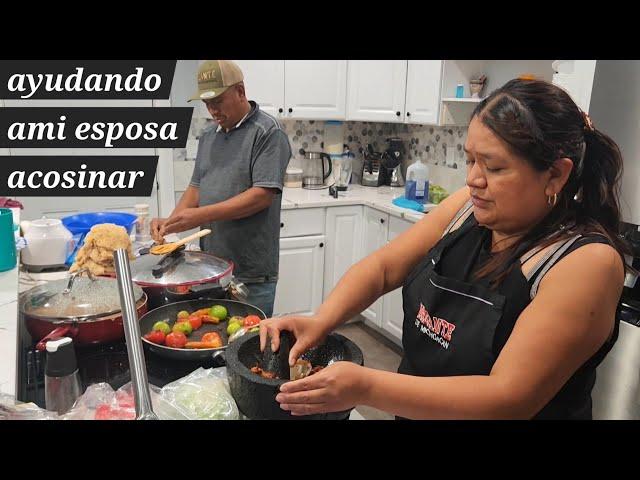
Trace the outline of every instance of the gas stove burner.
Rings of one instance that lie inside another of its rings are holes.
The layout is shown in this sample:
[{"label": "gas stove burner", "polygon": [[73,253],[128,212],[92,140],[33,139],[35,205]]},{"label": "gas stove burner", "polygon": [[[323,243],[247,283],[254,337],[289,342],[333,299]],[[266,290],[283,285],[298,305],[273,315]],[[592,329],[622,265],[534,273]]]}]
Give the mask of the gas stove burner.
[{"label": "gas stove burner", "polygon": [[[108,383],[114,391],[131,381],[127,349],[124,341],[114,343],[76,347],[76,355],[80,376],[84,389],[95,383]],[[199,368],[216,368],[225,366],[224,360],[220,357],[212,357],[208,360],[195,362],[187,361],[178,361],[159,356],[150,351],[145,350],[144,355],[149,383],[159,388],[188,375]],[[44,408],[44,375],[46,360],[46,353],[37,351],[34,345],[25,346],[23,351],[25,372],[21,379],[21,392],[19,400],[33,402]]]}]

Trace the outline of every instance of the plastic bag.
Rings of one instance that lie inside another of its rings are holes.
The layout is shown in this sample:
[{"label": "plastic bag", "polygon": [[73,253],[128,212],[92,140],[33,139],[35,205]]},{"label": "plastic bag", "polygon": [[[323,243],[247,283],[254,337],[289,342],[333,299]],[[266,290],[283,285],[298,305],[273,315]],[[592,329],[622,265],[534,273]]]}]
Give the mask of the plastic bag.
[{"label": "plastic bag", "polygon": [[55,420],[60,419],[57,413],[43,409],[33,403],[25,403],[18,401],[12,396],[0,393],[0,420]]},{"label": "plastic bag", "polygon": [[[108,383],[99,383],[90,385],[81,397],[77,399],[70,411],[65,414],[60,416],[60,419],[67,420],[135,420],[136,416],[132,384],[129,382],[115,392]],[[160,390],[153,385],[149,385],[152,404],[155,410]]]},{"label": "plastic bag", "polygon": [[157,404],[154,404],[154,411],[161,420],[239,420],[240,416],[236,403],[231,394],[227,378],[226,367],[211,369],[205,369],[201,367],[185,377],[164,386],[161,391]]}]

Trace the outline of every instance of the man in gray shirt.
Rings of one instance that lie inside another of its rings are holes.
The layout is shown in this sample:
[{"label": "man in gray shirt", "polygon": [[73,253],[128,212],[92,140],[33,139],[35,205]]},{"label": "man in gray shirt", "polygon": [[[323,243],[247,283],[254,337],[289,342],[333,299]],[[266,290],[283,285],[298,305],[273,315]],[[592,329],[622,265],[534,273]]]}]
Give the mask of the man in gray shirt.
[{"label": "man in gray shirt", "polygon": [[278,273],[281,196],[285,171],[291,156],[291,149],[288,138],[276,119],[260,110],[258,105],[246,97],[242,72],[232,61],[217,60],[204,62],[198,71],[198,93],[189,100],[202,100],[218,124],[205,130],[200,138],[194,172],[190,184],[168,219],[153,219],[151,227],[153,239],[160,242],[165,234],[182,232],[196,227],[211,228],[213,233],[201,239],[202,250],[235,262],[234,275],[250,289],[250,295],[247,302],[261,308],[269,318],[272,314]]}]

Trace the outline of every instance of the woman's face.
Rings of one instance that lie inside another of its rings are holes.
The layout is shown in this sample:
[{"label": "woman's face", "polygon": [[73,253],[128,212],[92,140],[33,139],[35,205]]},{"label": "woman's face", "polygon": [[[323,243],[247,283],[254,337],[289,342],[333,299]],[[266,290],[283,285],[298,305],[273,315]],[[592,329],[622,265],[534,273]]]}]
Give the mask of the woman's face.
[{"label": "woman's face", "polygon": [[474,208],[474,215],[479,224],[501,233],[510,234],[523,233],[542,219],[549,210],[545,188],[549,180],[549,172],[537,172],[526,160],[513,154],[505,143],[498,137],[475,116],[469,126],[465,150],[467,158],[467,175],[466,182],[469,187]]}]

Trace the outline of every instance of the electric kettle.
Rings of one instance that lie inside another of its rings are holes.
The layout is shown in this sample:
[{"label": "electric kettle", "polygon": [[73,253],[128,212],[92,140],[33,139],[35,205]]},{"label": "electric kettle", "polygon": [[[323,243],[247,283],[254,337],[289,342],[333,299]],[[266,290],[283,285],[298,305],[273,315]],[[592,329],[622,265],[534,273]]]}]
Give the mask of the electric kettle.
[{"label": "electric kettle", "polygon": [[[323,152],[308,152],[300,148],[299,153],[304,156],[302,180],[303,188],[310,189],[319,189],[326,188],[325,181],[332,174],[332,162],[330,156]],[[325,169],[325,159],[326,159],[328,167]]]}]

